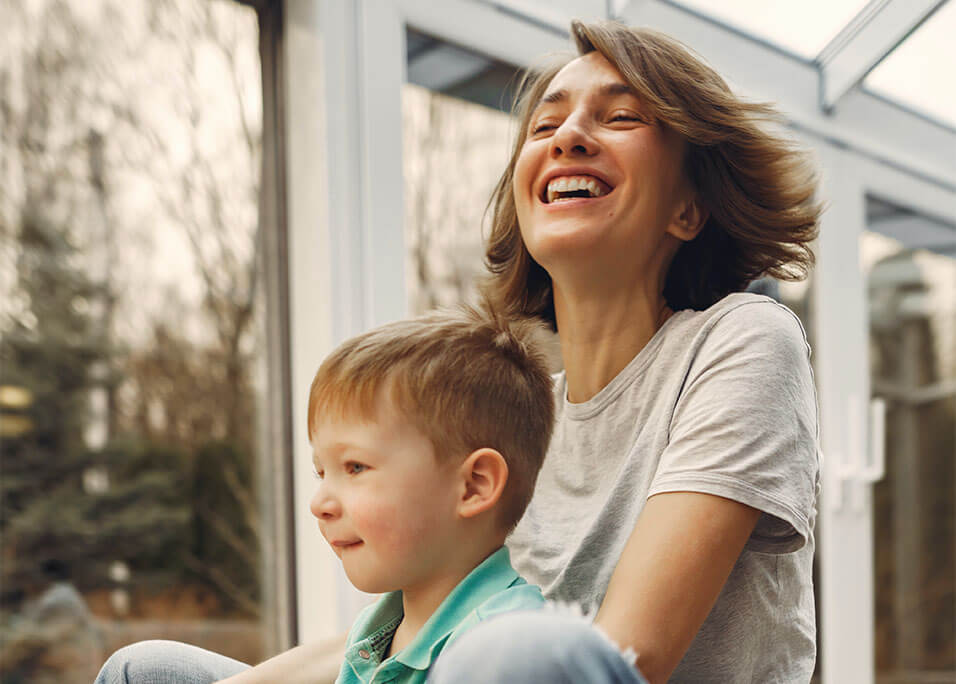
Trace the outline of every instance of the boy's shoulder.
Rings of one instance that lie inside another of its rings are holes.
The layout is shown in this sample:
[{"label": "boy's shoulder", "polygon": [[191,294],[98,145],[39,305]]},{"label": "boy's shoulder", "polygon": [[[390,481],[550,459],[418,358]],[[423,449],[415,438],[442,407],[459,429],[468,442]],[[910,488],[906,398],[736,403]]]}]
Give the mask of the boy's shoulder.
[{"label": "boy's shoulder", "polygon": [[510,587],[493,595],[476,608],[474,612],[479,621],[488,619],[501,613],[519,610],[527,610],[538,609],[544,605],[545,601],[539,586],[528,584],[520,575]]},{"label": "boy's shoulder", "polygon": [[504,613],[529,610],[536,610],[544,607],[545,601],[539,586],[529,584],[519,575],[511,585],[489,597],[468,614],[456,627],[449,636],[446,646],[479,623]]},{"label": "boy's shoulder", "polygon": [[450,598],[470,605],[469,617],[473,616],[476,621],[486,620],[501,613],[519,610],[528,610],[540,608],[545,602],[540,588],[527,582],[512,566],[508,547],[502,546],[475,569],[452,593]]}]

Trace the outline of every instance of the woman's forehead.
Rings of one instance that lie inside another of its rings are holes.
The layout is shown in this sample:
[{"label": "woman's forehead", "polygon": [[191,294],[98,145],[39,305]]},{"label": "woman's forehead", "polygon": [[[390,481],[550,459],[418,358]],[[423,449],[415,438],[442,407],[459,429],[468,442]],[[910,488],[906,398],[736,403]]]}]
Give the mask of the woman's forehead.
[{"label": "woman's forehead", "polygon": [[552,79],[547,90],[563,87],[569,84],[585,84],[596,81],[602,83],[606,81],[617,81],[624,82],[624,78],[613,64],[599,52],[593,51],[575,58],[562,67]]},{"label": "woman's forehead", "polygon": [[571,94],[590,93],[607,96],[624,95],[639,96],[615,67],[600,52],[591,52],[574,59],[566,65],[553,77],[539,103],[542,104],[558,102],[567,99]]}]

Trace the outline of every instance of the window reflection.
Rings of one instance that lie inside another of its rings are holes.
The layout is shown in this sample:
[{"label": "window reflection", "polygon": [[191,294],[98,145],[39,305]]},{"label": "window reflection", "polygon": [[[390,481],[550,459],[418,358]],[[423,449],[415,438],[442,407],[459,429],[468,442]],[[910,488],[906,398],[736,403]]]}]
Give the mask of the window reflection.
[{"label": "window reflection", "polygon": [[873,394],[887,401],[886,434],[887,476],[874,487],[875,599],[877,672],[880,682],[951,681],[956,671],[956,507],[956,308],[956,229],[871,197],[868,201],[868,226],[861,243],[869,291],[871,380]]},{"label": "window reflection", "polygon": [[407,287],[410,311],[414,314],[439,306],[474,300],[478,280],[482,275],[483,238],[482,225],[486,204],[510,154],[511,120],[509,113],[516,68],[413,30],[408,29],[406,39],[409,83],[403,88],[403,155],[405,186],[405,226]]},{"label": "window reflection", "polygon": [[256,15],[252,9],[232,2],[207,0],[100,0],[82,3],[38,0],[28,3],[4,3],[5,47],[0,69],[0,420],[2,572],[0,590],[4,675],[25,681],[90,681],[107,654],[124,643],[147,638],[178,638],[246,660],[257,660],[263,649],[257,467],[257,398],[263,390],[262,278],[256,256],[262,112]]}]

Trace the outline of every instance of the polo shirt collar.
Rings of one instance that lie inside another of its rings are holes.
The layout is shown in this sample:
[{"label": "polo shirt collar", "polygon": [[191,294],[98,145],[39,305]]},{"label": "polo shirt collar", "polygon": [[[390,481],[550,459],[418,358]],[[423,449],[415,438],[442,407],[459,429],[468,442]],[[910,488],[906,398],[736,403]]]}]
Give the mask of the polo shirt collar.
[{"label": "polo shirt collar", "polygon": [[445,642],[460,623],[472,612],[493,596],[511,586],[520,577],[511,565],[509,553],[506,547],[501,547],[487,558],[461,581],[443,601],[410,644],[395,656],[396,660],[411,668],[418,670],[427,670],[437,656]]}]

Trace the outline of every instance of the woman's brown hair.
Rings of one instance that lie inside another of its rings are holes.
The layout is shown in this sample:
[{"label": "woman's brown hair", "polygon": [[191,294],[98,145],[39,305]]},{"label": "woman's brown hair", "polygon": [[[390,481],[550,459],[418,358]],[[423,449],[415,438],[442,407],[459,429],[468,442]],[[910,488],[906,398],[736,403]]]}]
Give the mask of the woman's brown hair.
[{"label": "woman's brown hair", "polygon": [[[696,238],[681,245],[669,268],[663,294],[672,309],[705,309],[729,293],[744,290],[752,280],[765,275],[788,280],[805,278],[814,261],[810,243],[815,239],[821,206],[816,198],[816,174],[806,155],[789,141],[766,131],[766,126],[780,117],[770,105],[741,101],[718,74],[678,41],[647,28],[631,28],[612,20],[589,23],[573,21],[570,29],[580,56],[597,50],[615,67],[638,94],[653,121],[678,133],[685,142],[684,171],[710,216]],[[486,263],[492,274],[486,286],[487,294],[504,312],[540,316],[556,327],[550,277],[528,252],[520,236],[513,191],[515,163],[526,139],[529,119],[554,76],[570,59],[524,75],[514,109],[519,126],[511,158],[491,197],[492,226],[486,250]]]}]

